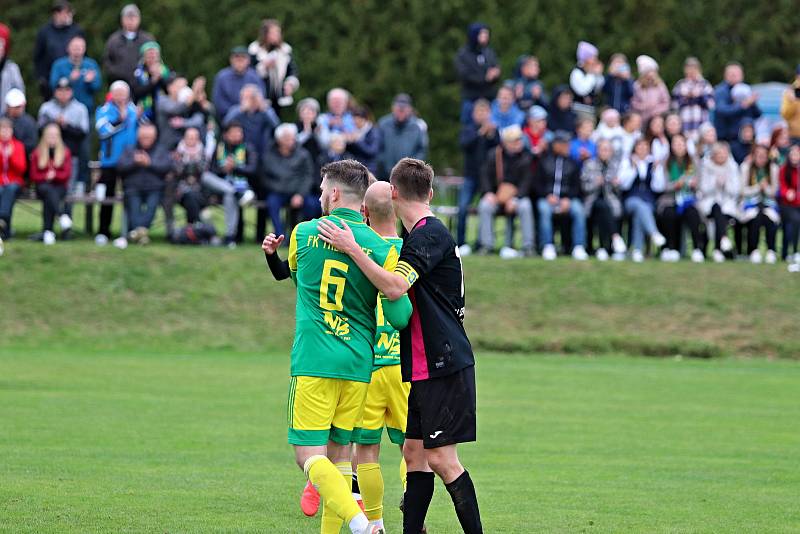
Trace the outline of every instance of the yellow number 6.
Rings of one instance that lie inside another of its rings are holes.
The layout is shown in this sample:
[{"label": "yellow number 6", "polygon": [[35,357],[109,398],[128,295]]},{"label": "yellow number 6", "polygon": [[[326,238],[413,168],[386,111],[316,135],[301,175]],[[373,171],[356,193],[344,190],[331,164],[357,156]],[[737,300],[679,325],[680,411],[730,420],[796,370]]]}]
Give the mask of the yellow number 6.
[{"label": "yellow number 6", "polygon": [[[332,311],[339,311],[343,310],[342,300],[346,282],[345,277],[335,276],[331,274],[332,269],[336,269],[344,273],[348,272],[349,266],[345,263],[336,260],[328,259],[324,264],[320,288],[320,307],[325,310]],[[328,292],[331,285],[335,287],[334,303],[330,303],[328,299]]]}]

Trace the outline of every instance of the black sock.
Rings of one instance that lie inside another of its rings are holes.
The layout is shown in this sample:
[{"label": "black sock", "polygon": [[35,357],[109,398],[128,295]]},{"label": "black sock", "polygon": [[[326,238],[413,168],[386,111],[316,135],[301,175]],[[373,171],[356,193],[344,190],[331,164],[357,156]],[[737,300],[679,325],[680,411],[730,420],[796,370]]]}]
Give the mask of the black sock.
[{"label": "black sock", "polygon": [[465,534],[482,534],[482,527],[476,494],[474,486],[468,472],[465,470],[458,478],[445,486],[450,495],[454,505],[458,519]]},{"label": "black sock", "polygon": [[430,472],[410,471],[407,474],[407,487],[404,496],[403,527],[404,534],[419,534],[422,530],[427,512],[429,506],[434,492],[434,473]]},{"label": "black sock", "polygon": [[360,494],[360,490],[359,488],[357,474],[353,472],[352,479],[352,493]]}]

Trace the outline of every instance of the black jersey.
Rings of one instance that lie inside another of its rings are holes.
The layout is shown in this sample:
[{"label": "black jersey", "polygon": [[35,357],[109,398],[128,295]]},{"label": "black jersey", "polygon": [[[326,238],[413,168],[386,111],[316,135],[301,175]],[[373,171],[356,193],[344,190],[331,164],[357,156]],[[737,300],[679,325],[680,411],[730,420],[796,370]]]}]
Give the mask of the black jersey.
[{"label": "black jersey", "polygon": [[413,306],[413,312],[407,327],[401,331],[401,367],[404,381],[417,381],[450,375],[475,364],[471,346],[463,326],[465,300],[463,270],[456,243],[447,229],[436,217],[430,216],[420,220],[405,238],[395,272],[404,276],[411,286],[408,293]]}]

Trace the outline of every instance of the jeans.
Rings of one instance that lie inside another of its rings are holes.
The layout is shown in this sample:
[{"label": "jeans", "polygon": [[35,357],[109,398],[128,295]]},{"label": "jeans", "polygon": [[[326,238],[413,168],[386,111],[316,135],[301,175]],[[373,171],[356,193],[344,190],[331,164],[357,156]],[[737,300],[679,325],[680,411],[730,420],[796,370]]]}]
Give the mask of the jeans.
[{"label": "jeans", "polygon": [[461,124],[469,124],[472,119],[472,113],[474,106],[474,100],[462,99],[460,119]]},{"label": "jeans", "polygon": [[783,236],[782,257],[785,261],[791,248],[796,254],[798,251],[798,239],[800,236],[800,208],[784,205],[780,207],[780,212],[783,225]]},{"label": "jeans", "polygon": [[460,246],[466,242],[466,225],[469,208],[476,193],[478,186],[478,182],[477,178],[469,177],[464,177],[464,182],[459,190],[458,201],[457,237],[457,244]]},{"label": "jeans", "polygon": [[[115,167],[101,168],[101,174],[98,183],[106,185],[107,189],[106,194],[106,199],[113,199],[116,194],[116,189],[119,176]],[[110,228],[113,217],[113,203],[101,205],[100,209],[99,226],[98,233],[107,237],[111,236]]]},{"label": "jeans", "polygon": [[[289,206],[293,194],[279,193],[270,193],[267,197],[267,207],[274,229],[276,235],[285,235],[285,230],[284,225],[280,215],[281,208]],[[313,195],[308,194],[303,196],[303,207],[301,208],[303,219],[308,220],[312,219],[320,211],[319,202],[319,198]]]},{"label": "jeans", "polygon": [[234,185],[228,181],[210,172],[204,172],[201,179],[202,185],[214,193],[222,195],[223,207],[226,230],[225,235],[226,238],[232,238],[236,234],[239,218],[239,208]]},{"label": "jeans", "polygon": [[0,221],[5,222],[5,230],[0,224],[0,230],[3,234],[0,237],[5,238],[10,234],[12,213],[14,204],[18,193],[20,189],[20,186],[16,184],[9,184],[11,185],[0,186]]},{"label": "jeans", "polygon": [[157,208],[161,200],[162,195],[162,191],[149,191],[125,190],[125,200],[129,221],[129,229],[133,230],[141,227],[149,229],[155,216]]},{"label": "jeans", "polygon": [[[569,213],[572,229],[572,246],[585,246],[586,230],[586,219],[582,201],[577,198],[570,199]],[[539,231],[540,247],[553,244],[553,215],[556,214],[553,205],[552,207],[545,197],[537,200],[537,207],[539,214]]]},{"label": "jeans", "polygon": [[55,216],[63,212],[62,208],[62,204],[67,192],[67,187],[64,185],[44,182],[36,185],[36,190],[37,196],[43,201],[43,230],[52,232],[54,223]]},{"label": "jeans", "polygon": [[[494,219],[501,207],[496,204],[485,200],[481,200],[478,206],[478,210],[480,222],[479,224],[480,246],[491,250],[494,246]],[[533,207],[530,199],[526,197],[522,198],[518,198],[515,214],[519,216],[520,223],[522,234],[522,243],[523,249],[529,250],[533,249]],[[512,231],[506,231],[506,246],[511,247],[513,243],[511,239],[512,235]],[[509,228],[513,223],[514,214],[507,215]]]},{"label": "jeans", "polygon": [[652,204],[638,197],[631,197],[625,199],[624,204],[625,210],[631,217],[632,232],[631,243],[632,249],[642,251],[644,246],[645,237],[657,233],[657,228],[654,215],[654,209]]}]

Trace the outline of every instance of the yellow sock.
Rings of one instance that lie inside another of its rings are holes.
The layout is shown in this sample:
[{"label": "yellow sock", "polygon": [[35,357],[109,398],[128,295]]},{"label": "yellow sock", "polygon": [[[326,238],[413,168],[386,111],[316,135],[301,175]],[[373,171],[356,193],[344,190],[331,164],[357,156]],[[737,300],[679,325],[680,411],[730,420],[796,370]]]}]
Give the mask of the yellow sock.
[{"label": "yellow sock", "polygon": [[[308,459],[304,469],[309,479],[317,488],[324,502],[322,533],[334,532],[338,533],[341,528],[343,521],[349,524],[351,520],[362,513],[358,505],[352,497],[351,490],[352,468],[348,462],[335,465],[325,456],[317,455]],[[331,518],[337,518],[336,530],[324,530],[335,527]],[[347,468],[348,475],[344,475],[343,468]]]},{"label": "yellow sock", "polygon": [[402,483],[403,491],[405,492],[407,485],[407,465],[404,458],[402,456],[401,459],[399,470],[401,482]]},{"label": "yellow sock", "polygon": [[[323,504],[323,508],[321,530],[321,534],[337,534],[340,532],[344,522],[342,518],[337,515],[330,507],[326,506],[327,500]],[[344,478],[348,488],[352,496],[352,465],[348,462],[341,462],[334,465]]]},{"label": "yellow sock", "polygon": [[384,483],[379,463],[366,463],[364,464],[359,464],[357,468],[359,485],[365,508],[365,514],[370,521],[382,519],[384,490]]}]

